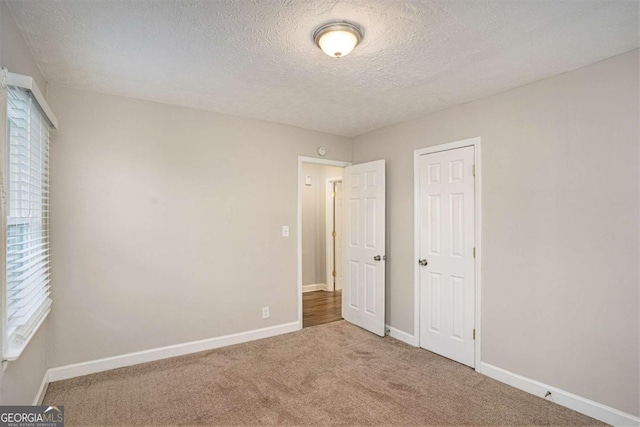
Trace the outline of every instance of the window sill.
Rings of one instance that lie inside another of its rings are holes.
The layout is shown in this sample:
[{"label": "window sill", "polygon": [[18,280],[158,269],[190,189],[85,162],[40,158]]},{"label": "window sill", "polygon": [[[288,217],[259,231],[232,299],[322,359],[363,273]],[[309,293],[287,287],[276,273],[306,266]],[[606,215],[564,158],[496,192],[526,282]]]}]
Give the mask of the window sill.
[{"label": "window sill", "polygon": [[40,318],[26,340],[19,346],[9,345],[4,354],[3,361],[3,367],[6,369],[7,362],[15,361],[20,356],[31,340],[35,335],[44,321],[47,317],[51,310],[49,307],[40,317]]}]

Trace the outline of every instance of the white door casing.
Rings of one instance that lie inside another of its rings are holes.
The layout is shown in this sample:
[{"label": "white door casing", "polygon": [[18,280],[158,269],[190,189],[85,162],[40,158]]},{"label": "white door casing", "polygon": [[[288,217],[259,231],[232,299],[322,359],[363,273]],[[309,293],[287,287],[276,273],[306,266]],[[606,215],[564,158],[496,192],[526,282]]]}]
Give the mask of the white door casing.
[{"label": "white door casing", "polygon": [[[326,219],[325,223],[326,235],[326,277],[327,291],[337,291],[342,289],[342,281],[343,273],[342,269],[343,259],[342,243],[344,239],[342,229],[343,225],[342,216],[342,176],[329,178],[326,180],[325,215]],[[333,234],[334,230],[336,235],[334,240]],[[333,271],[336,271],[336,276],[333,276]]]},{"label": "white door casing", "polygon": [[342,298],[342,314],[344,319],[382,337],[385,333],[385,183],[385,160],[370,162],[346,167],[343,176],[344,247],[344,288]]},{"label": "white door casing", "polygon": [[474,165],[474,146],[460,148],[422,155],[417,159],[418,179],[418,208],[419,258],[423,265],[419,265],[420,321],[420,346],[424,348],[471,367],[475,366],[475,265],[474,253],[475,241],[475,200]]},{"label": "white door casing", "polygon": [[338,291],[343,289],[344,273],[344,255],[343,250],[344,240],[342,208],[343,199],[342,190],[342,181],[337,181],[334,185],[336,195],[335,198],[335,208],[334,212],[335,218],[335,229],[336,233],[335,244],[335,267],[336,273],[334,290]]}]

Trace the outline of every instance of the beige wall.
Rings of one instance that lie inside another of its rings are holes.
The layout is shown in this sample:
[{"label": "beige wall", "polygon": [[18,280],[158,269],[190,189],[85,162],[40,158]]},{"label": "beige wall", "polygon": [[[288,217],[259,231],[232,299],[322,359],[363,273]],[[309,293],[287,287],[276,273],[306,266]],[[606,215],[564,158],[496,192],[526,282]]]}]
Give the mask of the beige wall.
[{"label": "beige wall", "polygon": [[[301,180],[302,196],[302,285],[319,284],[326,284],[326,184],[327,179],[338,177],[342,177],[342,168],[313,164],[303,163],[303,168]],[[310,174],[312,182],[310,186],[305,185],[305,176]]]},{"label": "beige wall", "polygon": [[482,361],[633,414],[639,415],[639,240],[639,207],[638,50],[578,70],[428,116],[357,137],[353,147],[353,163],[383,158],[387,160],[387,315],[389,324],[406,332],[413,333],[414,258],[413,253],[413,149],[479,136],[482,140],[482,305]]},{"label": "beige wall", "polygon": [[[351,140],[290,127],[142,101],[53,87],[50,102],[61,123],[52,147],[54,311],[20,358],[0,374],[0,404],[31,404],[47,367],[46,350],[49,342],[49,366],[57,366],[295,321],[297,299],[295,281],[296,156],[315,156],[317,146],[327,146],[330,159],[351,160]],[[394,328],[413,332],[413,149],[480,135],[483,146],[483,361],[640,416],[640,280],[639,218],[640,181],[638,51],[562,75],[353,139],[353,163],[382,158],[387,159],[387,320]],[[0,64],[11,71],[33,76],[43,92],[47,86],[5,4],[0,0]],[[262,321],[260,307],[270,305],[272,318]],[[291,238],[280,238],[281,225],[290,225]]]},{"label": "beige wall", "polygon": [[[40,328],[17,361],[8,363],[6,371],[0,370],[0,405],[6,405],[17,404],[28,405],[32,404],[40,386],[47,368],[47,347],[48,319]],[[39,70],[20,32],[12,18],[4,0],[0,0],[0,66],[6,68],[12,72],[32,76],[41,90],[46,91],[46,83]]]},{"label": "beige wall", "polygon": [[17,360],[9,363],[6,370],[2,376],[0,373],[0,405],[32,405],[40,387],[47,369],[47,359],[48,319],[39,329],[29,343]]},{"label": "beige wall", "polygon": [[29,49],[20,31],[12,17],[5,1],[0,0],[0,51],[1,65],[9,70],[10,72],[32,76],[43,93],[46,93],[46,82]]},{"label": "beige wall", "polygon": [[[53,297],[57,307],[51,319],[52,338],[50,365],[58,366],[297,321],[296,236],[298,155],[313,156],[318,146],[326,146],[328,159],[349,160],[351,155],[350,139],[293,127],[155,103],[74,90],[52,85],[49,90],[50,103],[62,126],[54,137],[52,153],[52,187]],[[269,305],[272,317],[263,321],[260,309]],[[281,237],[281,226],[290,225],[290,238]]]}]

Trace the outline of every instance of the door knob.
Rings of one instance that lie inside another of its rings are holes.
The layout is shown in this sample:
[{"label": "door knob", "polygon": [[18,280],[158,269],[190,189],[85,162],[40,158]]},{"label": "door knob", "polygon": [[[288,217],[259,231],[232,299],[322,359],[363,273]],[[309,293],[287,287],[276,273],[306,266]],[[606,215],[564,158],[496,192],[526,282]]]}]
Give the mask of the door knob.
[{"label": "door knob", "polygon": [[376,255],[375,257],[374,255],[374,260],[377,261],[381,261],[381,259],[382,259],[380,255]]},{"label": "door knob", "polygon": [[419,261],[419,265],[423,266],[427,266],[428,265],[428,261],[425,259],[420,259]]}]

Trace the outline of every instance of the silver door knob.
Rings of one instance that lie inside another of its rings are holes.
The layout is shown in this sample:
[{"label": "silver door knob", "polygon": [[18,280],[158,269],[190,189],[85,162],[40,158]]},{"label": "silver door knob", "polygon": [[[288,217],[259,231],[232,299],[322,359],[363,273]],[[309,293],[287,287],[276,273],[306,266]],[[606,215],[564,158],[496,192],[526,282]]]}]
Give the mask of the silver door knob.
[{"label": "silver door knob", "polygon": [[425,259],[420,259],[419,261],[419,265],[423,266],[427,266],[428,265],[428,261]]},{"label": "silver door knob", "polygon": [[381,261],[381,259],[382,259],[380,255],[376,255],[375,257],[374,255],[374,260],[377,261]]}]

